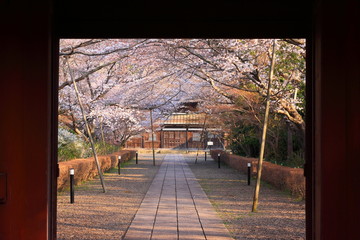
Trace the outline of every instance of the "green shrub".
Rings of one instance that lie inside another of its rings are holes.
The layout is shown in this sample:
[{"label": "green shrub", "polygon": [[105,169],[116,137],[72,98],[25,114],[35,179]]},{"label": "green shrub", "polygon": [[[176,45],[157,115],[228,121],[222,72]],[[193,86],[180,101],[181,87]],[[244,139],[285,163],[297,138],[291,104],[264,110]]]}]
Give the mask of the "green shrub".
[{"label": "green shrub", "polygon": [[[66,161],[77,158],[86,158],[92,156],[93,154],[90,143],[88,143],[83,140],[71,131],[61,127],[59,127],[58,132],[58,161],[61,162]],[[95,148],[98,155],[104,155],[112,153],[120,150],[118,146],[106,143],[98,142],[94,142]]]},{"label": "green shrub", "polygon": [[272,163],[283,166],[294,168],[303,168],[303,166],[305,162],[303,154],[300,152],[296,152],[288,159],[284,159],[268,158],[265,160]]},{"label": "green shrub", "polygon": [[105,142],[106,143],[100,142],[96,142],[94,143],[95,147],[95,151],[96,149],[97,154],[102,155],[110,154],[114,152],[116,152],[120,150],[120,148],[119,146],[110,144]]},{"label": "green shrub", "polygon": [[[289,131],[287,123],[283,118],[273,115],[269,123],[266,141],[264,160],[280,165],[295,168],[303,168],[304,161],[304,153],[303,140],[301,135],[298,130],[293,129],[291,130],[292,134],[292,153],[288,154],[288,135]],[[257,158],[259,157],[259,153],[261,141],[259,141],[259,137],[262,133],[261,128],[252,123],[248,123],[240,119],[237,126],[232,128],[228,138],[230,143],[229,147],[233,153],[240,156]]]},{"label": "green shrub", "polygon": [[70,131],[64,128],[60,127],[58,130],[58,161],[60,162],[65,161],[76,158],[82,158],[86,153],[86,145],[84,141],[76,135]]},{"label": "green shrub", "polygon": [[244,125],[240,127],[233,128],[229,137],[231,139],[230,144],[230,146],[229,146],[233,153],[239,155],[249,157],[258,157],[259,155],[260,143],[258,137],[258,129],[254,126],[248,125]]}]

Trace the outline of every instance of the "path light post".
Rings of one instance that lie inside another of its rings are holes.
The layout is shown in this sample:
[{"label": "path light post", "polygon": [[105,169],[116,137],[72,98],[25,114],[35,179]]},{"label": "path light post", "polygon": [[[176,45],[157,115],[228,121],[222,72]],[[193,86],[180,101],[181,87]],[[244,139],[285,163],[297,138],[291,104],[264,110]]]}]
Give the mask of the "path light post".
[{"label": "path light post", "polygon": [[[208,141],[207,144],[209,147],[209,151],[211,157],[211,147],[213,144],[213,142],[212,141]],[[206,160],[206,151],[205,153],[205,162]]]},{"label": "path light post", "polygon": [[121,156],[118,156],[118,175],[120,175],[121,171],[120,173],[121,169],[120,171],[121,167]]},{"label": "path light post", "polygon": [[248,166],[247,170],[248,176],[248,185],[250,185],[250,182],[251,178],[250,180],[251,172],[251,163],[247,163],[247,168]]},{"label": "path light post", "polygon": [[74,203],[74,168],[70,168],[69,172],[70,176],[70,202],[71,204]]},{"label": "path light post", "polygon": [[220,153],[218,153],[218,168],[220,168]]},{"label": "path light post", "polygon": [[136,164],[138,164],[138,152],[136,152]]}]

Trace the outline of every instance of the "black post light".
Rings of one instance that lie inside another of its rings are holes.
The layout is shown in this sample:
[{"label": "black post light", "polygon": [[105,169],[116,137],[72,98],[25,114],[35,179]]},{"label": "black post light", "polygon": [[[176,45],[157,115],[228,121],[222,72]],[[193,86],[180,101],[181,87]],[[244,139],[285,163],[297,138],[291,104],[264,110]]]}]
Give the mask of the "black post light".
[{"label": "black post light", "polygon": [[250,185],[251,175],[251,163],[248,163],[247,166],[248,167],[247,169],[248,177],[247,175],[248,179],[248,185]]},{"label": "black post light", "polygon": [[121,156],[118,156],[118,172],[119,176],[121,172],[120,168],[121,170]]},{"label": "black post light", "polygon": [[220,153],[218,153],[218,168],[220,168]]},{"label": "black post light", "polygon": [[71,204],[74,203],[74,171],[75,173],[74,168],[70,168],[69,172],[70,176],[70,202]]}]

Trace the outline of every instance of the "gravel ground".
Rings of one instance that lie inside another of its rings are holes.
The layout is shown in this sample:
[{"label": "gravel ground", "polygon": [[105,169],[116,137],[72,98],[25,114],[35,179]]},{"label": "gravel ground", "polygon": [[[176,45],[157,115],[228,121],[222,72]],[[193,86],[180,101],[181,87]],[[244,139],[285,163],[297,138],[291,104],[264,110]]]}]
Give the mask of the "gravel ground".
[{"label": "gravel ground", "polygon": [[[254,181],[248,187],[246,176],[224,165],[219,169],[214,161],[209,159],[205,162],[203,156],[199,158],[198,163],[194,164],[195,154],[184,154],[191,169],[234,239],[305,239],[305,201],[298,201],[293,199],[287,194],[277,190],[268,185],[263,184],[260,193],[260,200],[257,214],[251,212]],[[135,160],[130,161],[121,170],[121,175],[116,174],[118,170],[105,174],[105,182],[108,193],[103,194],[99,179],[94,179],[76,187],[75,204],[70,204],[68,191],[58,193],[58,204],[57,231],[59,240],[78,239],[78,240],[93,239],[110,240],[119,239],[123,237],[144,197],[165,155],[158,154],[156,166],[153,166],[151,154],[139,154],[139,164],[135,165]]]},{"label": "gravel ground", "polygon": [[287,239],[305,239],[305,200],[301,201],[294,199],[288,194],[275,189],[269,185],[262,183],[260,190],[259,199],[258,212],[254,213],[251,212],[255,182],[253,178],[249,187],[247,184],[247,176],[242,174],[238,171],[224,165],[219,169],[217,163],[212,160],[204,162],[204,157],[199,158],[197,164],[195,164],[195,155],[189,154],[184,155],[191,169],[205,192],[234,239]]},{"label": "gravel ground", "polygon": [[121,170],[120,176],[115,168],[112,172],[104,174],[105,184],[107,192],[103,194],[101,185],[99,179],[95,179],[82,184],[75,188],[75,203],[70,205],[69,191],[60,192],[58,195],[57,214],[57,239],[65,240],[72,239],[80,240],[91,239],[108,240],[121,239],[125,233],[136,213],[163,159],[164,155],[158,155],[156,158],[156,166],[153,166],[152,155],[148,154],[139,154],[139,163],[137,166],[134,160],[129,161]]}]

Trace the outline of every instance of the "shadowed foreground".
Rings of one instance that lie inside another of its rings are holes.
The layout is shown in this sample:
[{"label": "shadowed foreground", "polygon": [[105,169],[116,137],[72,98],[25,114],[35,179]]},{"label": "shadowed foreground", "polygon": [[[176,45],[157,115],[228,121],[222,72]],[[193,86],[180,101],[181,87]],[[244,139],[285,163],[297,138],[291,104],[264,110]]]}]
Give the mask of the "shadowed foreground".
[{"label": "shadowed foreground", "polygon": [[247,184],[247,176],[223,164],[218,168],[217,163],[212,159],[205,161],[203,156],[195,164],[195,155],[185,155],[189,166],[214,207],[228,229],[232,237],[236,239],[246,240],[269,239],[305,239],[305,200],[294,199],[290,194],[278,190],[268,184],[262,182],[260,191],[259,200],[258,212],[254,213],[251,212],[255,183],[255,179],[252,179],[250,187]]},{"label": "shadowed foreground", "polygon": [[104,195],[99,179],[94,179],[76,187],[75,194],[75,204],[70,204],[68,191],[60,192],[58,198],[57,235],[59,240],[63,240],[74,239],[78,240],[89,239],[108,240],[119,239],[124,235],[139,207],[151,183],[159,168],[164,155],[156,155],[156,166],[153,166],[152,155],[148,154],[144,154],[138,157],[140,158],[137,166],[134,159],[129,162],[121,169],[121,175],[118,175],[117,169],[104,175],[107,192]]},{"label": "shadowed foreground", "polygon": [[230,236],[227,230],[215,212],[206,195],[203,191],[186,163],[182,154],[167,154],[163,163],[140,207],[125,237],[126,240],[138,240],[161,239],[168,240],[172,239],[205,240],[231,240]]},{"label": "shadowed foreground", "polygon": [[[195,239],[211,239],[212,234],[219,234],[214,239],[226,238],[227,233],[222,230],[218,230],[211,233],[210,228],[206,229],[210,215],[214,215],[212,208],[209,216],[201,216],[200,205],[195,204],[203,200],[211,203],[232,237],[236,239],[305,239],[305,206],[304,201],[296,201],[286,194],[277,190],[266,184],[262,185],[260,194],[259,213],[251,213],[252,196],[254,187],[252,182],[251,186],[247,185],[246,176],[222,164],[219,170],[217,163],[208,157],[206,162],[202,155],[195,165],[195,154],[174,155],[180,164],[175,165],[175,162],[167,161],[160,167],[165,155],[157,154],[156,166],[152,166],[152,154],[140,154],[138,166],[133,160],[121,169],[120,177],[116,171],[105,175],[107,193],[102,193],[101,185],[98,179],[87,182],[76,188],[75,204],[70,204],[68,191],[58,194],[58,239],[100,239],[105,240],[122,239],[128,230],[127,239],[146,239],[150,236],[154,239]],[[194,176],[198,181],[209,199],[196,196],[191,197],[191,190],[196,182]],[[144,219],[134,218],[141,204],[146,204]],[[150,221],[150,233],[148,228],[139,229],[143,224],[136,224],[143,220]],[[146,197],[146,193],[156,197],[153,201]],[[137,236],[133,230],[141,230],[141,237]],[[154,181],[155,185],[162,186],[157,190],[150,184]],[[166,235],[157,234],[166,229]],[[199,206],[192,209],[188,206]],[[170,178],[165,181],[166,174]],[[133,226],[129,227],[133,220]]]}]

